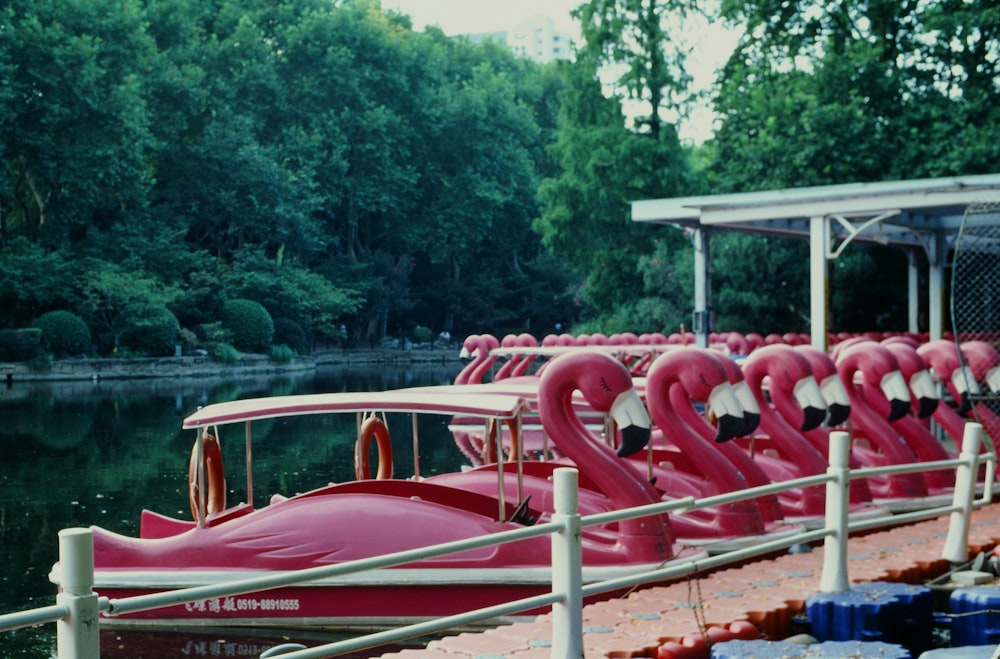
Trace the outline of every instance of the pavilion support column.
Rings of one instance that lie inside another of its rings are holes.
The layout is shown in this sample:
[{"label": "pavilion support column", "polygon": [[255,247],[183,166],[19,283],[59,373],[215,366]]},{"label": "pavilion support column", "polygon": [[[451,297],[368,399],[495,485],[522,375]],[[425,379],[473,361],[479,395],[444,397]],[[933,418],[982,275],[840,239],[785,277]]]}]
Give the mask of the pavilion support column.
[{"label": "pavilion support column", "polygon": [[919,271],[918,267],[919,263],[918,252],[913,249],[906,250],[908,267],[908,332],[915,334],[919,332]]},{"label": "pavilion support column", "polygon": [[944,270],[947,251],[944,236],[941,232],[935,232],[932,239],[928,243],[929,274],[928,279],[928,322],[929,340],[935,340],[943,338],[944,319]]},{"label": "pavilion support column", "polygon": [[811,340],[814,347],[824,351],[828,350],[828,330],[829,326],[828,311],[829,288],[828,277],[828,255],[830,251],[830,234],[829,219],[824,216],[811,217],[809,223],[810,251],[810,300]]},{"label": "pavilion support column", "polygon": [[709,344],[709,334],[712,329],[710,301],[710,273],[709,269],[710,257],[710,229],[703,227],[697,227],[692,230],[692,241],[694,253],[694,311],[692,315],[692,325],[691,330],[695,333],[696,345],[703,348],[707,348]]}]

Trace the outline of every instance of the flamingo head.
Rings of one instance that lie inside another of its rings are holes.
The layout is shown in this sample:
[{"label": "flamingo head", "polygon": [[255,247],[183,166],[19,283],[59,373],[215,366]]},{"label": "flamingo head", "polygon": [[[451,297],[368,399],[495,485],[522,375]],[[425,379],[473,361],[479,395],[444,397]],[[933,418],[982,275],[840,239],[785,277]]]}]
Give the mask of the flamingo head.
[{"label": "flamingo head", "polygon": [[863,387],[870,390],[880,389],[889,405],[889,410],[886,416],[887,420],[892,421],[900,419],[910,411],[910,394],[898,363],[889,350],[876,342],[868,340],[855,343],[845,348],[838,353],[836,364],[843,380],[853,382],[855,373],[861,372]]},{"label": "flamingo head", "polygon": [[990,342],[979,340],[970,340],[962,343],[962,351],[965,355],[968,363],[976,379],[985,381],[990,390],[994,392],[1000,391],[1000,355]]},{"label": "flamingo head", "polygon": [[743,426],[735,437],[742,437],[750,434],[759,426],[761,415],[759,404],[749,384],[744,377],[743,371],[734,359],[717,351],[710,352],[720,363],[726,371],[727,378],[732,386],[743,412]]},{"label": "flamingo head", "polygon": [[891,339],[881,343],[892,353],[896,360],[912,394],[916,399],[917,407],[916,411],[918,419],[928,418],[934,413],[940,400],[934,383],[925,361],[911,344],[899,339]]},{"label": "flamingo head", "polygon": [[564,408],[571,405],[573,390],[578,391],[595,411],[611,415],[621,433],[622,440],[617,452],[619,456],[626,457],[643,449],[649,441],[651,430],[651,422],[643,401],[633,386],[631,376],[625,366],[609,355],[590,351],[562,355],[552,360],[542,374],[538,388],[548,390],[553,388],[561,397]]},{"label": "flamingo head", "polygon": [[705,349],[691,347],[667,352],[654,361],[647,376],[647,392],[663,392],[662,397],[669,398],[668,392],[672,386],[681,386],[689,397],[694,401],[706,403],[710,414],[715,420],[717,431],[714,441],[723,442],[738,437],[745,427],[744,413],[724,366],[715,352]]},{"label": "flamingo head", "polygon": [[[952,394],[958,403],[957,412],[961,415],[967,414],[972,408],[970,394],[974,395],[980,392],[975,378],[967,367],[962,367],[962,360],[958,348],[954,342],[942,338],[925,343],[916,350],[931,370],[932,376],[938,381],[947,383]],[[963,345],[963,351],[968,354]]]},{"label": "flamingo head", "polygon": [[849,417],[851,409],[849,395],[837,371],[835,363],[829,354],[811,345],[799,345],[794,348],[805,356],[811,367],[815,378],[819,384],[821,393],[827,407],[827,415],[826,422],[829,427],[835,427],[844,423]]},{"label": "flamingo head", "polygon": [[747,372],[756,374],[751,379],[756,380],[765,373],[770,384],[772,398],[779,396],[786,397],[790,394],[802,413],[801,430],[808,431],[819,427],[827,417],[827,406],[809,360],[791,344],[778,343],[764,346],[754,351],[743,364]]}]

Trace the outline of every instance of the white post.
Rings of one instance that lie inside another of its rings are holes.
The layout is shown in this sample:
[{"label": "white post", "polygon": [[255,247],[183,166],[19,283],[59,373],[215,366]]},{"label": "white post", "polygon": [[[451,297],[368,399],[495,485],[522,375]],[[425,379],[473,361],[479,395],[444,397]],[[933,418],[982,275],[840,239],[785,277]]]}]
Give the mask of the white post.
[{"label": "white post", "polygon": [[829,219],[823,216],[816,216],[809,219],[810,257],[810,296],[811,342],[813,347],[826,351],[828,342],[828,259],[830,238]]},{"label": "white post", "polygon": [[820,583],[820,591],[824,593],[840,593],[849,591],[847,560],[849,497],[849,475],[850,433],[842,431],[833,431],[830,435],[828,475],[834,477],[826,484],[826,510],[825,523],[828,530],[834,530],[833,534],[825,537],[823,567]]},{"label": "white post", "polygon": [[696,334],[696,346],[703,348],[707,348],[709,344],[708,337],[711,330],[710,303],[710,239],[709,229],[700,226],[692,229],[692,238],[694,258],[694,312],[691,330]]},{"label": "white post", "polygon": [[936,232],[928,244],[928,258],[929,262],[928,283],[928,331],[930,340],[942,339],[943,335],[944,307],[944,274],[947,249],[943,233]]},{"label": "white post", "polygon": [[907,256],[908,294],[907,293],[908,305],[908,330],[913,333],[919,332],[919,268],[918,253],[914,248],[906,251]]},{"label": "white post", "polygon": [[941,556],[953,564],[963,563],[968,560],[968,537],[972,507],[975,491],[979,449],[983,435],[983,428],[981,424],[968,422],[964,430],[961,451],[959,458],[963,462],[956,470],[953,505],[962,509],[951,512],[948,533]]},{"label": "white post", "polygon": [[565,524],[564,530],[551,536],[552,570],[552,592],[564,594],[565,600],[552,604],[552,643],[550,656],[554,659],[584,658],[582,614],[582,560],[581,519],[577,509],[578,499],[578,471],[572,468],[558,468],[553,472],[554,486],[554,507],[553,522]]},{"label": "white post", "polygon": [[57,656],[61,659],[100,659],[98,595],[93,592],[94,572],[93,531],[86,528],[63,529],[59,534],[59,558],[61,577],[61,591],[57,596],[57,603],[66,606],[68,613],[67,617],[57,622]]}]

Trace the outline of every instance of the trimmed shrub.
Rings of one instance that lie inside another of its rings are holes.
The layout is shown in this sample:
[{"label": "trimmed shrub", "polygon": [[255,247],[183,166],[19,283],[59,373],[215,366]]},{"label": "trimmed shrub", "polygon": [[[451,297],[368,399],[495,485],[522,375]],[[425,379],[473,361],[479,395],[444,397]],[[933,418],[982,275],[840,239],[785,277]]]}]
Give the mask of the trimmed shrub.
[{"label": "trimmed shrub", "polygon": [[120,346],[136,353],[155,357],[174,355],[181,327],[176,317],[165,306],[140,304],[127,306],[116,319],[115,323],[121,328]]},{"label": "trimmed shrub", "polygon": [[426,343],[432,341],[433,333],[431,329],[422,325],[418,325],[411,331],[415,342],[420,343]]},{"label": "trimmed shrub", "polygon": [[22,329],[0,329],[0,361],[21,362],[27,362],[39,355],[42,335],[42,331],[37,328],[24,328]]},{"label": "trimmed shrub", "polygon": [[298,354],[306,354],[309,350],[309,342],[305,331],[300,324],[293,320],[288,318],[276,318],[274,321],[274,329],[273,344],[278,345],[282,344],[289,347]]},{"label": "trimmed shrub", "polygon": [[230,365],[236,364],[240,358],[240,353],[232,346],[226,343],[217,343],[210,350],[210,355],[213,360]]},{"label": "trimmed shrub", "polygon": [[295,358],[295,353],[289,346],[282,344],[274,345],[270,348],[269,355],[270,361],[279,364],[286,364],[291,362]]},{"label": "trimmed shrub", "polygon": [[85,322],[78,316],[68,311],[58,310],[43,314],[32,323],[32,327],[42,330],[41,343],[42,347],[50,352],[57,358],[86,353],[91,347],[91,333]]},{"label": "trimmed shrub", "polygon": [[225,329],[231,334],[233,346],[240,351],[258,353],[266,353],[272,344],[275,327],[270,313],[260,303],[247,299],[236,299],[228,301],[224,304],[222,322]]}]

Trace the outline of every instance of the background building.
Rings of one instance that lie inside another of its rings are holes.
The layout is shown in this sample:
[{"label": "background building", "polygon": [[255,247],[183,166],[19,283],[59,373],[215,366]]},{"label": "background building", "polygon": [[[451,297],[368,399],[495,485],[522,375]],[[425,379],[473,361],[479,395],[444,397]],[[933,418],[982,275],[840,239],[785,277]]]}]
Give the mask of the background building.
[{"label": "background building", "polygon": [[477,42],[489,39],[506,43],[515,54],[525,56],[543,64],[556,60],[568,60],[572,58],[572,42],[569,34],[555,30],[553,18],[546,16],[538,15],[516,25],[507,31],[490,32],[465,35],[471,40]]}]

